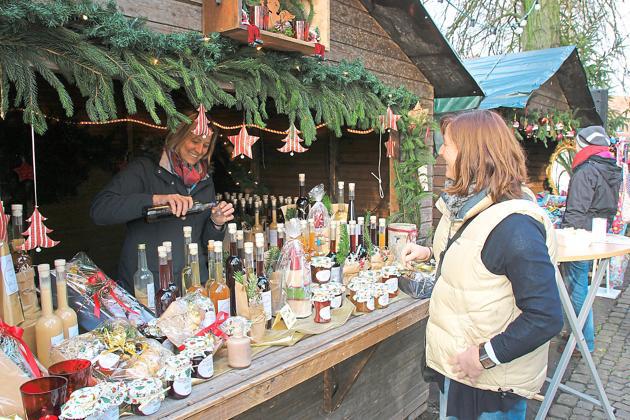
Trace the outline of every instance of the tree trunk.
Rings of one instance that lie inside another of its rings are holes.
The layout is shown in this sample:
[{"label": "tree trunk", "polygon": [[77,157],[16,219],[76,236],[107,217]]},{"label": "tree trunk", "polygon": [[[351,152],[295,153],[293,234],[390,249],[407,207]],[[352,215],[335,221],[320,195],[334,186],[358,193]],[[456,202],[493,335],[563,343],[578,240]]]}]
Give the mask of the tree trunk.
[{"label": "tree trunk", "polygon": [[[521,49],[523,51],[557,47],[560,46],[560,9],[558,0],[538,0],[541,6],[540,11],[533,10],[529,16],[521,38]],[[524,10],[528,12],[536,0],[523,0]]]}]

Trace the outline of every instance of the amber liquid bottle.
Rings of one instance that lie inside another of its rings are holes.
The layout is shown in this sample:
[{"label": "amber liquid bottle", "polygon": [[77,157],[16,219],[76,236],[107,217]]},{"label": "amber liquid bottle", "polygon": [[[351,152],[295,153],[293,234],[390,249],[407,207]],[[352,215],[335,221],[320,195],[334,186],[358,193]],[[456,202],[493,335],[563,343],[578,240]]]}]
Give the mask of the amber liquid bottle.
[{"label": "amber liquid bottle", "polygon": [[254,225],[252,228],[252,233],[255,235],[259,233],[263,233],[264,231],[263,226],[260,221],[260,202],[256,201],[254,205],[254,221],[255,219]]},{"label": "amber liquid bottle", "polygon": [[379,218],[378,235],[378,245],[380,249],[384,249],[386,245],[386,219],[384,218]]},{"label": "amber liquid bottle", "polygon": [[309,204],[308,199],[305,192],[305,174],[301,173],[298,177],[299,177],[299,197],[296,203],[297,217],[301,220],[306,220],[308,216],[308,210]]},{"label": "amber liquid bottle", "polygon": [[219,312],[231,313],[231,291],[225,281],[223,274],[223,263],[222,259],[223,251],[222,242],[218,241],[214,241],[214,250],[213,257],[215,262],[214,265],[214,270],[213,279],[208,288],[208,294],[213,303],[217,316]]},{"label": "amber liquid bottle", "polygon": [[236,234],[236,224],[228,224],[228,232],[230,236],[230,251],[225,266],[226,281],[227,285],[230,290],[230,306],[231,316],[236,316],[235,286],[235,281],[234,274],[243,270],[243,262],[238,254]]},{"label": "amber liquid bottle", "polygon": [[344,191],[345,185],[344,181],[338,181],[337,196],[337,211],[334,216],[334,220],[338,221],[345,220],[345,214]]},{"label": "amber liquid bottle", "polygon": [[162,315],[172,303],[176,300],[176,295],[170,287],[170,269],[168,265],[167,253],[165,248],[161,246],[162,247],[158,247],[159,267],[159,279],[160,287],[156,294],[155,304],[156,302],[156,314],[158,317]]},{"label": "amber liquid bottle", "polygon": [[265,258],[264,257],[264,237],[261,235],[256,235],[256,267],[257,285],[261,292],[262,302],[265,314],[266,322],[266,328],[271,329],[272,313],[272,303],[271,288],[269,280],[265,274],[264,265]]},{"label": "amber liquid bottle", "polygon": [[197,243],[191,243],[189,246],[189,250],[191,273],[191,285],[186,291],[187,294],[194,293],[198,291],[204,296],[208,296],[205,288],[201,285],[199,264],[198,245]]},{"label": "amber liquid bottle", "polygon": [[182,290],[188,290],[192,283],[191,278],[192,273],[191,272],[189,250],[189,246],[192,242],[192,226],[183,226],[184,242],[184,266],[182,270],[181,277],[181,286]]}]

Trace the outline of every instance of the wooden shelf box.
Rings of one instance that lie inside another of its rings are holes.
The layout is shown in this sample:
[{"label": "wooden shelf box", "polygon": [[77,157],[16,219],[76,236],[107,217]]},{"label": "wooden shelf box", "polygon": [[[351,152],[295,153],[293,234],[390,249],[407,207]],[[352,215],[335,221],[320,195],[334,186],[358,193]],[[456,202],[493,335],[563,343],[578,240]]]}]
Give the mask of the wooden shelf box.
[{"label": "wooden shelf box", "polygon": [[[241,12],[244,0],[203,0],[203,15],[202,24],[204,36],[215,31],[243,43],[247,43],[248,32],[246,26],[241,24]],[[315,43],[289,37],[283,34],[260,29],[261,37],[264,43],[261,47],[282,51],[291,51],[309,55],[314,52]],[[311,28],[318,27],[320,32],[320,43],[324,45],[328,52],[330,48],[330,0],[312,0],[315,11]],[[309,11],[309,4],[307,0],[304,7]]]}]

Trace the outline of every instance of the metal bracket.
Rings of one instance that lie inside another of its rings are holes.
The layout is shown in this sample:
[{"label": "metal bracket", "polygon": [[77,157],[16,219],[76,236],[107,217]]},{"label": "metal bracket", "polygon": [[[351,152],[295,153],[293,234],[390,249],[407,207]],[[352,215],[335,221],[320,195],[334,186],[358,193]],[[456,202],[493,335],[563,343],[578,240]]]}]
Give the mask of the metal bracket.
[{"label": "metal bracket", "polygon": [[357,354],[356,358],[345,371],[345,378],[339,378],[335,368],[337,365],[325,370],[323,380],[323,408],[325,412],[330,414],[340,407],[344,399],[351,389],[366,365],[373,355],[379,344],[375,345]]}]

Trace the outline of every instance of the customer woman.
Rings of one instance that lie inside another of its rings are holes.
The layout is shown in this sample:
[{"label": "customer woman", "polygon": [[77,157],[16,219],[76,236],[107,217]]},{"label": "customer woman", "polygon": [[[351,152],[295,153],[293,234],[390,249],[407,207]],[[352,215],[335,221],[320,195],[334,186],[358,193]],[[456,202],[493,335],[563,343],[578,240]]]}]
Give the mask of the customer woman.
[{"label": "customer woman", "polygon": [[525,419],[526,400],[539,392],[546,376],[548,349],[548,341],[561,330],[563,322],[560,302],[555,280],[555,235],[549,219],[533,200],[533,195],[524,185],[527,179],[524,154],[511,130],[496,112],[476,109],[441,121],[444,143],[439,152],[446,162],[447,185],[436,205],[443,215],[434,235],[434,249],[411,244],[403,250],[403,261],[426,260],[434,254],[438,262],[438,278],[431,298],[426,335],[426,365],[435,371],[441,391],[440,400],[441,418],[475,419],[505,418],[510,419]]},{"label": "customer woman", "polygon": [[[196,214],[185,216],[195,200],[202,203],[214,202],[216,198],[213,180],[209,170],[211,138],[194,134],[195,124],[182,123],[176,130],[167,135],[164,148],[154,155],[137,158],[114,177],[111,181],[92,201],[91,218],[98,225],[126,224],[127,231],[120,257],[117,282],[129,291],[133,291],[133,275],[137,268],[137,246],[141,243],[146,244],[148,265],[157,282],[159,269],[157,248],[164,241],[172,241],[173,269],[177,280],[185,264],[183,226],[192,226],[192,242],[199,243],[201,279],[207,279],[207,240],[222,240],[225,232],[225,224],[232,219],[234,210],[231,204],[220,202],[216,208]],[[177,217],[150,224],[143,219],[143,208],[157,205],[168,205]],[[194,121],[198,114],[194,114],[188,117]]]}]

